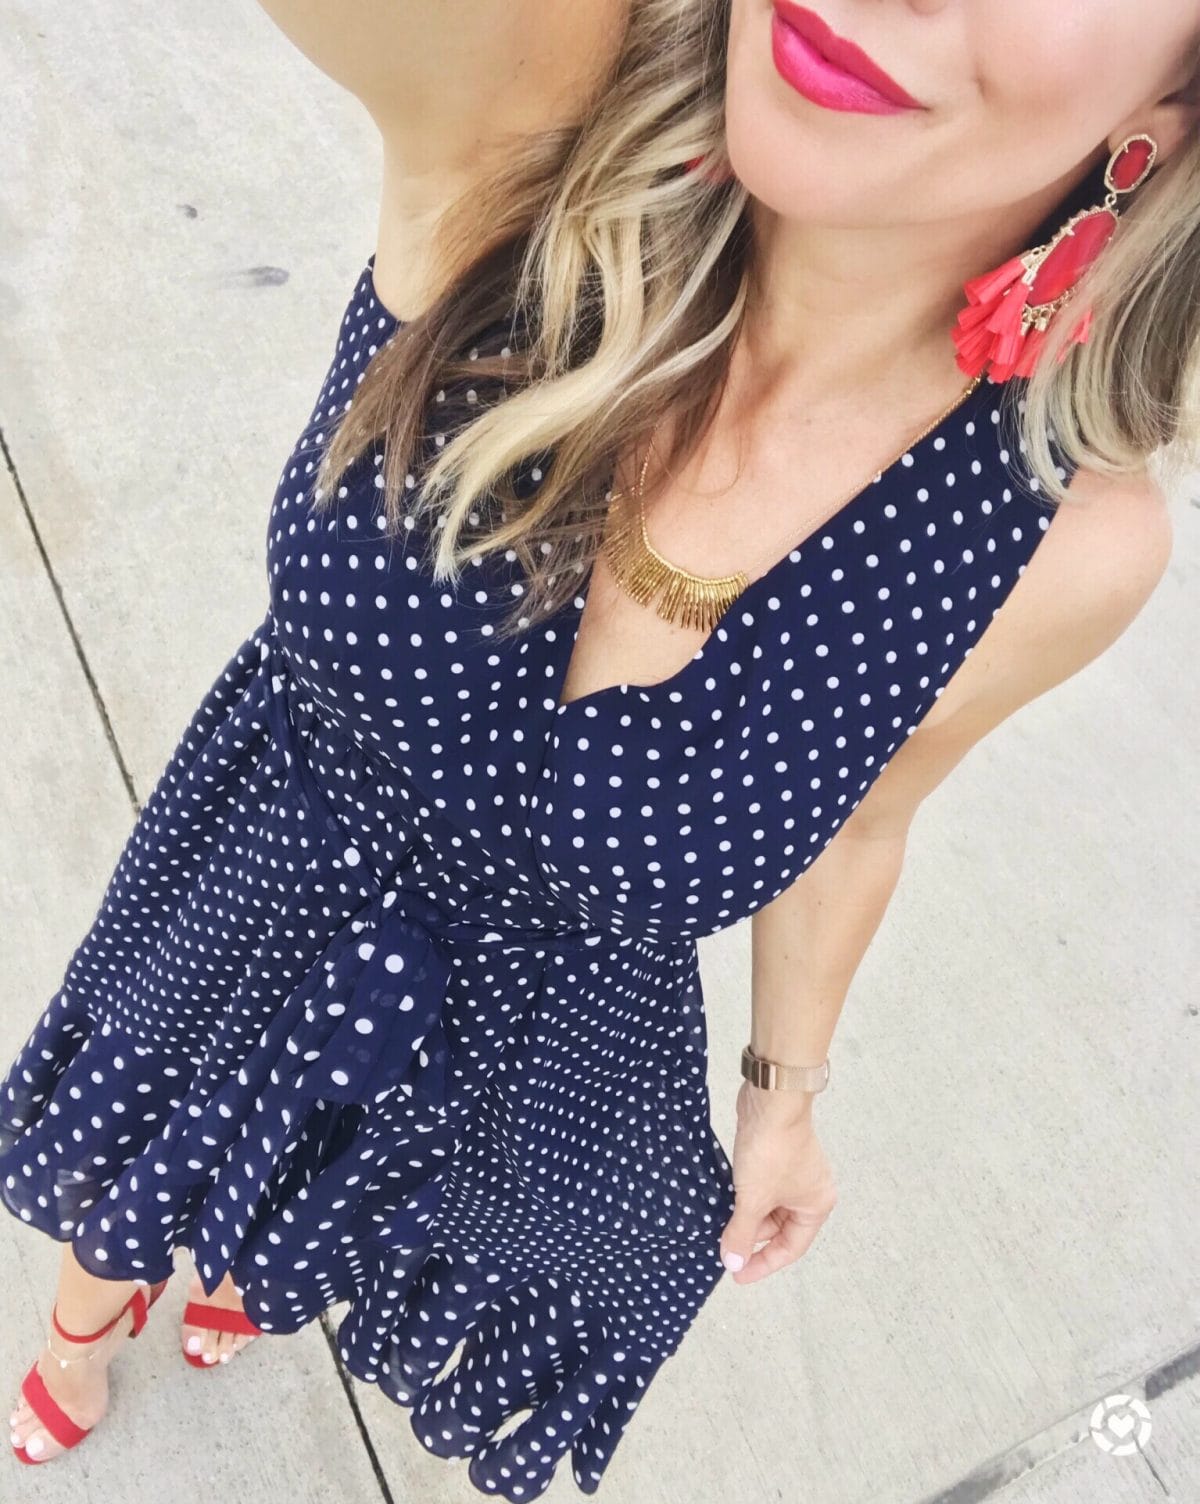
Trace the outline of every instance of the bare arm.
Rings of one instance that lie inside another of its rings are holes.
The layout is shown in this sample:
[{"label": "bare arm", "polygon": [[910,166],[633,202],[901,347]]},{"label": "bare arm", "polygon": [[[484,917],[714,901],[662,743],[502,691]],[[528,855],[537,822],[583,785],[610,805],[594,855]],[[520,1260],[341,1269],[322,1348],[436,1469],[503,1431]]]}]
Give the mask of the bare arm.
[{"label": "bare arm", "polygon": [[570,4],[547,4],[540,0],[343,0],[258,0],[264,11],[314,64],[360,100],[387,139],[394,156],[413,174],[468,168],[493,136],[537,128],[572,117],[601,76],[618,44],[629,0],[570,0]]},{"label": "bare arm", "polygon": [[542,0],[353,0],[260,0],[261,6],[302,53],[362,103],[379,130],[383,145],[383,176],[375,267],[375,284],[386,306],[399,317],[411,320],[441,292],[447,269],[436,231],[443,212],[460,198],[469,204],[471,186],[487,175],[516,138],[578,119],[587,100],[603,79],[620,45],[630,0],[572,0],[567,4],[547,4]]},{"label": "bare arm", "polygon": [[1144,605],[1167,567],[1172,537],[1169,513],[1160,492],[1148,479],[1113,481],[1082,471],[1071,488],[1072,499],[1061,506],[1023,577],[923,721],[898,750],[839,833],[804,874],[753,918],[752,1047],[759,1053],[788,1063],[818,1064],[825,1058],[850,982],[886,910],[900,874],[910,824],[918,806],[980,740],[1022,706],[1082,669],[1121,636]]}]

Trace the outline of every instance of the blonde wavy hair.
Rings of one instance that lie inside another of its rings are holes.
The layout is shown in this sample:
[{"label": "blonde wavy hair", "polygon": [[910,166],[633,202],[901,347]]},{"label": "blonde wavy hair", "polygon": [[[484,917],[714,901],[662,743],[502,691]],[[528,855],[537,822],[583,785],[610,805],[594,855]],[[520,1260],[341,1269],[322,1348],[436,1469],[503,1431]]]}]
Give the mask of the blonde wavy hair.
[{"label": "blonde wavy hair", "polygon": [[[728,172],[724,138],[725,49],[731,0],[634,0],[618,55],[579,122],[515,140],[501,170],[446,212],[437,228],[439,263],[449,269],[437,300],[376,352],[325,449],[314,482],[314,507],[330,506],[346,468],[374,446],[389,534],[428,524],[434,578],[456,582],[470,560],[501,551],[519,562],[526,579],[498,635],[514,634],[570,599],[600,546],[617,461],[670,412],[673,422],[665,469],[703,432],[721,394],[754,269],[747,192]],[[1054,339],[1034,379],[1008,385],[1032,482],[1057,503],[1065,494],[1056,468],[1063,459],[1115,472],[1137,471],[1166,446],[1195,442],[1200,370],[1200,139],[1174,154],[1128,208],[1118,235],[1079,291],[1096,309],[1091,339],[1059,360]],[[534,491],[521,484],[522,469],[553,456]],[[478,248],[479,224],[492,226],[491,242]],[[1082,202],[1096,202],[1091,181],[1080,186]],[[688,170],[701,157],[711,171]]]}]

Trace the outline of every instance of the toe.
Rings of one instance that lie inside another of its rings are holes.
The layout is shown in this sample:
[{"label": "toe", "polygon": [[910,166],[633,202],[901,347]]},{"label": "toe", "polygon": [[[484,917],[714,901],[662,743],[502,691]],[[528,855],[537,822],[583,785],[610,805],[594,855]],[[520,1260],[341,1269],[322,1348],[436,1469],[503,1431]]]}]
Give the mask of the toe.
[{"label": "toe", "polygon": [[27,1455],[40,1461],[47,1460],[64,1450],[40,1424],[33,1415],[25,1423],[14,1428],[13,1435],[13,1445],[19,1449],[23,1448]]},{"label": "toe", "polygon": [[[217,1361],[217,1343],[219,1335],[210,1328],[181,1323],[181,1337],[184,1350],[193,1357],[198,1357],[206,1364],[211,1365]],[[187,1292],[187,1300],[202,1303],[209,1300],[197,1273],[193,1273]]]},{"label": "toe", "polygon": [[182,1347],[186,1353],[207,1363],[215,1360],[215,1336],[210,1329],[184,1325],[181,1328]]},{"label": "toe", "polygon": [[17,1418],[11,1427],[10,1438],[13,1447],[24,1450],[27,1455],[38,1460],[47,1460],[64,1450],[39,1420],[33,1408],[22,1393],[13,1413]]},{"label": "toe", "polygon": [[206,1332],[204,1352],[206,1359],[214,1364],[218,1363],[226,1340],[226,1335],[219,1329],[210,1329]]},{"label": "toe", "polygon": [[11,1425],[11,1437],[13,1446],[23,1446],[31,1435],[39,1428],[39,1424],[33,1411],[27,1402],[22,1401],[16,1410],[17,1420]]},{"label": "toe", "polygon": [[[251,1338],[250,1334],[234,1333],[182,1324],[181,1337],[184,1350],[207,1366],[228,1363]],[[228,1306],[225,1296],[239,1294],[229,1275],[211,1295],[205,1292],[197,1273],[192,1279],[188,1294],[189,1300]]]}]

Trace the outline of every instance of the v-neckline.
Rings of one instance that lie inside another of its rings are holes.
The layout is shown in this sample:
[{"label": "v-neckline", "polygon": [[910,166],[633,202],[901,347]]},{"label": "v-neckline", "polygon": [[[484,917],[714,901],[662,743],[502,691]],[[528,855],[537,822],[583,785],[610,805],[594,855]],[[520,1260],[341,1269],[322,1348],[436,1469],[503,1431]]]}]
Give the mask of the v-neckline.
[{"label": "v-neckline", "polygon": [[[799,564],[812,547],[845,526],[909,459],[934,443],[952,419],[963,414],[989,385],[986,379],[967,386],[958,402],[944,412],[938,422],[872,478],[823,523],[798,542],[792,543],[787,552],[747,585],[721,613],[693,656],[665,679],[639,684],[628,681],[617,681],[562,703],[560,696],[568,672],[593,581],[595,562],[588,563],[581,585],[572,600],[546,620],[542,630],[557,632],[566,613],[581,597],[567,646],[556,665],[553,717],[556,721],[575,709],[597,705],[618,694],[668,695],[680,689],[686,680],[708,661],[715,644],[728,639],[728,626],[736,610],[745,610],[756,604],[763,592],[780,579],[789,565]],[[375,251],[367,260],[367,289],[395,333],[409,322],[396,317],[381,300],[374,278]]]},{"label": "v-neckline", "polygon": [[798,564],[817,546],[853,521],[860,510],[887,488],[887,482],[903,467],[906,459],[914,458],[941,437],[950,420],[962,417],[989,384],[986,379],[966,386],[959,400],[942,414],[938,422],[866,483],[827,520],[798,541],[791,544],[787,552],[753,580],[724,609],[697,650],[682,666],[664,679],[641,684],[621,680],[563,702],[560,697],[569,669],[594,577],[595,561],[591,562],[583,573],[582,585],[568,605],[555,612],[545,627],[556,631],[566,610],[574,607],[576,614],[569,642],[556,667],[554,720],[560,719],[576,709],[595,706],[616,695],[642,694],[667,696],[681,689],[684,683],[707,663],[716,643],[728,640],[728,626],[736,611],[755,607],[760,596],[779,580],[789,566]]}]

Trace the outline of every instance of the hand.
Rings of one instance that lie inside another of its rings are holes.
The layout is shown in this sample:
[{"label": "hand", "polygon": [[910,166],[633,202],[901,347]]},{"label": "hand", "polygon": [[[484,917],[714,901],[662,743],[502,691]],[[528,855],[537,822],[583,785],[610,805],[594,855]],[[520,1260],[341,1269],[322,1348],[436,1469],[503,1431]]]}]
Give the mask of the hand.
[{"label": "hand", "polygon": [[[811,1094],[764,1089],[743,1080],[737,1099],[737,1127],[732,1156],[735,1208],[721,1236],[721,1256],[739,1284],[751,1283],[792,1263],[805,1253],[836,1203],[832,1173],[811,1124]],[[765,1246],[756,1252],[755,1244],[765,1241]]]}]

